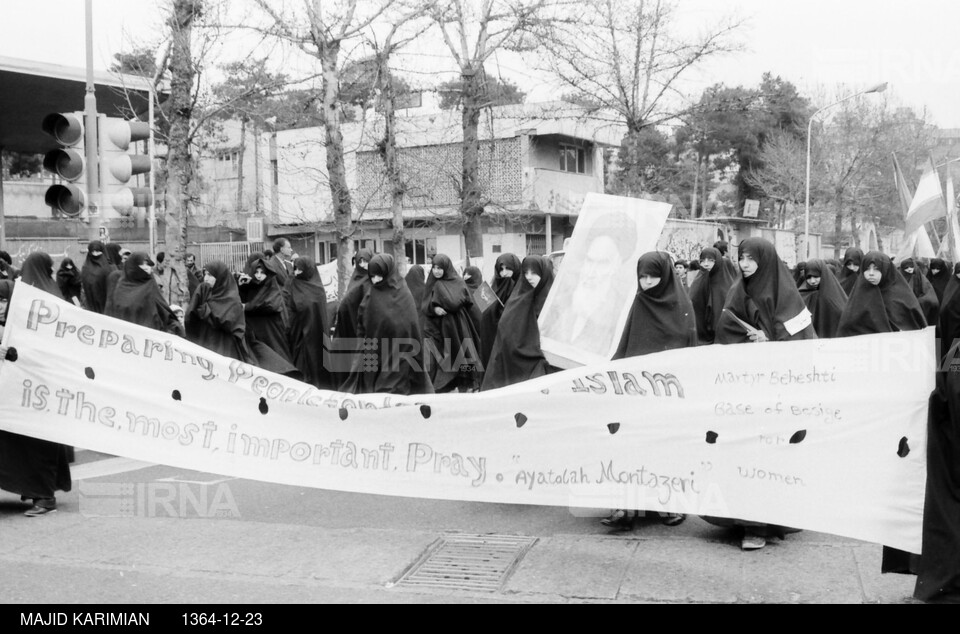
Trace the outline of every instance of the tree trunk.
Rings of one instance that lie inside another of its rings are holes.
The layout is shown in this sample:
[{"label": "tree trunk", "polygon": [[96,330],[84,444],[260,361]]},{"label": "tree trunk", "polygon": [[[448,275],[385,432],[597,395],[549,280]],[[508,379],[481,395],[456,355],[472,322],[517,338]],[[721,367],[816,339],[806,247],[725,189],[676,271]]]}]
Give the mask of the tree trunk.
[{"label": "tree trunk", "polygon": [[709,171],[709,162],[710,156],[707,154],[703,156],[703,175],[701,181],[702,194],[701,211],[701,216],[705,215],[708,210],[708,191]]},{"label": "tree trunk", "polygon": [[834,259],[840,259],[841,255],[842,230],[844,217],[841,205],[841,200],[837,200],[837,211],[835,217],[835,224],[834,228],[835,232],[834,245]]},{"label": "tree trunk", "polygon": [[463,223],[463,235],[466,243],[467,259],[474,257],[483,258],[483,250],[481,216],[483,211],[479,178],[479,137],[478,132],[481,109],[481,86],[483,78],[483,71],[469,68],[463,71],[462,128],[463,134],[462,183],[460,211]]},{"label": "tree trunk", "polygon": [[381,103],[385,120],[385,131],[383,153],[383,158],[391,194],[391,207],[393,255],[397,265],[402,274],[406,275],[405,258],[405,236],[403,218],[403,206],[404,186],[401,177],[396,145],[396,121],[394,91],[391,74],[385,58],[381,62],[380,74],[381,82]]},{"label": "tree trunk", "polygon": [[696,168],[692,194],[691,195],[691,218],[695,219],[699,218],[697,200],[698,202],[698,192],[700,173],[701,156],[698,152],[697,159]]},{"label": "tree trunk", "polygon": [[339,106],[339,80],[337,63],[340,46],[339,42],[328,42],[319,52],[322,72],[323,114],[326,137],[326,165],[334,214],[335,231],[338,239],[338,296],[343,298],[350,276],[351,261],[353,254],[353,229],[351,196],[345,173],[343,141]]},{"label": "tree trunk", "polygon": [[859,232],[859,228],[857,224],[856,214],[850,214],[850,227],[853,239],[853,246],[857,248],[861,248],[861,242]]},{"label": "tree trunk", "polygon": [[186,279],[183,261],[187,240],[186,225],[192,209],[191,187],[194,177],[194,167],[190,144],[190,131],[193,103],[193,86],[195,74],[191,46],[192,28],[194,21],[202,12],[202,5],[196,0],[174,0],[168,25],[171,31],[172,43],[169,61],[170,81],[169,111],[170,129],[168,142],[167,169],[168,173],[164,216],[166,225],[165,232],[165,249],[167,266],[173,266],[182,281]]},{"label": "tree trunk", "polygon": [[243,199],[244,171],[244,157],[246,146],[246,138],[247,120],[245,116],[241,120],[241,126],[239,152],[237,165],[238,175],[238,179],[235,211],[239,214],[244,212]]}]

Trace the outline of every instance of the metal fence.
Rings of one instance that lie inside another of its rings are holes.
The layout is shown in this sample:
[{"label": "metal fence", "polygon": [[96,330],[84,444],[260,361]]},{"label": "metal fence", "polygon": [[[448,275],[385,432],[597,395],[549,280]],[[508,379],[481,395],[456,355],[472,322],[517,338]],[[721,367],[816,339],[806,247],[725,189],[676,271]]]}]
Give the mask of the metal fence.
[{"label": "metal fence", "polygon": [[252,253],[262,252],[264,247],[263,242],[222,242],[218,243],[202,243],[198,245],[198,266],[204,266],[207,262],[217,260],[222,261],[228,265],[232,271],[243,271],[248,257]]}]

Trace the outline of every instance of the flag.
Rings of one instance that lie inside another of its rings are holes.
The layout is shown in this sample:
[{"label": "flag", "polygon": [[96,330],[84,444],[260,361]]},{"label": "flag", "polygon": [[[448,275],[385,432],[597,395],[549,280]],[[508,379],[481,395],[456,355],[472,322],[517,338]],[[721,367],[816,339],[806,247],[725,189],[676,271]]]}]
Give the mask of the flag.
[{"label": "flag", "polygon": [[904,243],[896,255],[895,260],[899,262],[907,258],[923,257],[928,258],[936,257],[936,251],[931,242],[928,234],[925,228],[921,228],[906,236]]},{"label": "flag", "polygon": [[[911,233],[905,232],[905,239],[903,245],[898,252],[895,259],[899,262],[906,258],[919,257],[933,257],[935,252],[925,228],[921,226]],[[909,213],[914,196],[901,169],[895,153],[893,157],[895,187],[899,195],[901,205],[905,218]]]},{"label": "flag", "polygon": [[921,178],[907,212],[904,233],[909,235],[922,228],[924,223],[946,216],[946,207],[940,181],[932,159],[930,157],[928,165]]},{"label": "flag", "polygon": [[947,220],[947,230],[946,239],[941,247],[940,253],[946,259],[951,262],[960,262],[960,224],[957,217],[958,210],[951,168],[947,166],[946,194]]},{"label": "flag", "polygon": [[908,213],[913,196],[901,169],[895,153],[893,153],[894,177],[895,186],[898,193],[905,219]]},{"label": "flag", "polygon": [[479,308],[480,312],[484,312],[489,306],[495,303],[499,303],[502,307],[503,304],[487,282],[483,282],[476,290],[473,295],[474,303]]}]

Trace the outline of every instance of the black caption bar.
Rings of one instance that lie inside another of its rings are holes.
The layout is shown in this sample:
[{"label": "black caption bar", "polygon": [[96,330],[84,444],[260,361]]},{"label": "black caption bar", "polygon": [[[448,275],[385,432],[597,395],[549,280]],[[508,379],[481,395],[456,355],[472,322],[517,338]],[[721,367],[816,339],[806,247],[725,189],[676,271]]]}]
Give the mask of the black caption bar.
[{"label": "black caption bar", "polygon": [[10,626],[17,628],[44,627],[90,627],[182,629],[204,631],[219,628],[245,628],[294,626],[299,609],[294,605],[186,604],[166,605],[87,605],[83,606],[50,604],[46,605],[0,605],[0,629],[7,631]]}]

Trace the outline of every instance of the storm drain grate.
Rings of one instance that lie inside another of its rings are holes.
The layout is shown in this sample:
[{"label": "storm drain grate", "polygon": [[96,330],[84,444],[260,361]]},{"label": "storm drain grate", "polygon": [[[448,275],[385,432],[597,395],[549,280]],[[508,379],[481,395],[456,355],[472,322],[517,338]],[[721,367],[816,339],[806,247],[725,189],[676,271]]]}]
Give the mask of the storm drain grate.
[{"label": "storm drain grate", "polygon": [[448,535],[429,548],[420,559],[396,581],[396,586],[497,592],[501,589],[521,559],[537,540],[532,537],[501,535]]}]

